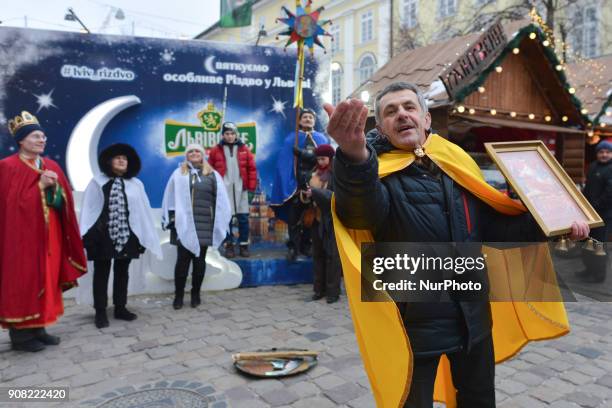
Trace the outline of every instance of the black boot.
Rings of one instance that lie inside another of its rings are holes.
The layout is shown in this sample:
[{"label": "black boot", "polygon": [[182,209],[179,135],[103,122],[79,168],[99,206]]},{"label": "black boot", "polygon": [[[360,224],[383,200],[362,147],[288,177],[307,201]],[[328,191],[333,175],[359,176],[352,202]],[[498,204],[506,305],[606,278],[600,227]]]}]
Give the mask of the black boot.
[{"label": "black boot", "polygon": [[195,308],[201,304],[201,299],[200,295],[202,283],[204,279],[204,272],[197,272],[192,275],[191,303],[191,308]]},{"label": "black boot", "polygon": [[109,326],[109,323],[105,307],[104,309],[96,309],[95,320],[95,324],[97,328],[104,328]]},{"label": "black boot", "polygon": [[250,257],[249,245],[247,244],[240,244],[239,247],[239,251],[240,257]]},{"label": "black boot", "polygon": [[41,351],[45,349],[45,344],[37,339],[32,339],[24,342],[18,343],[12,343],[11,345],[13,350],[20,351],[32,352],[36,352]]},{"label": "black boot", "polygon": [[326,301],[328,304],[332,304],[338,301],[339,300],[339,296],[330,296],[329,298],[328,296]]},{"label": "black boot", "polygon": [[176,310],[182,309],[183,305],[184,292],[186,280],[186,276],[175,276],[175,296],[173,302],[173,308]]},{"label": "black boot", "polygon": [[115,306],[114,315],[116,319],[128,321],[132,321],[137,319],[137,315],[131,312],[124,306]]},{"label": "black boot", "polygon": [[225,244],[225,257],[229,259],[232,258],[236,257],[235,256],[234,244],[231,242],[229,242]]},{"label": "black boot", "polygon": [[9,335],[11,342],[11,346],[13,350],[31,352],[36,352],[41,351],[45,349],[45,344],[36,338],[36,333],[38,329],[19,329],[9,328]]},{"label": "black boot", "polygon": [[35,338],[41,342],[46,345],[59,345],[61,340],[58,336],[54,336],[47,333],[45,329],[46,328],[40,328],[35,330]]},{"label": "black boot", "polygon": [[295,262],[297,258],[298,255],[297,252],[294,247],[289,247],[288,250],[286,257],[287,261],[291,262]]}]

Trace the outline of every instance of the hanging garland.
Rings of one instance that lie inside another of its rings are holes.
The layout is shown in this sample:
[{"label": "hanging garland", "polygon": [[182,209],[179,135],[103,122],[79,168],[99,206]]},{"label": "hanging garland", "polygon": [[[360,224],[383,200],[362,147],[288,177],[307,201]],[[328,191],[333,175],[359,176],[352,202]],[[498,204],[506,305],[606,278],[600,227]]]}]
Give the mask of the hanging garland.
[{"label": "hanging garland", "polygon": [[[530,34],[534,32],[540,41],[546,40],[546,37],[540,28],[533,24],[531,24],[522,28],[506,46],[495,60],[485,69],[481,73],[473,82],[465,87],[456,94],[455,101],[460,104],[467,96],[478,90],[484,83],[489,75],[499,66],[505,58],[513,49],[518,47],[522,40]],[[569,84],[565,73],[555,68],[561,64],[555,52],[548,46],[544,46],[544,53],[552,68],[557,74],[563,87],[567,90],[571,88]],[[570,94],[570,99],[577,109],[581,118],[587,123],[591,123],[590,117],[582,113],[582,103],[574,94]]]},{"label": "hanging garland", "polygon": [[606,114],[606,110],[612,105],[612,91],[602,106],[601,110],[600,111],[596,116],[593,121],[594,125],[595,126],[601,123],[600,118]]}]

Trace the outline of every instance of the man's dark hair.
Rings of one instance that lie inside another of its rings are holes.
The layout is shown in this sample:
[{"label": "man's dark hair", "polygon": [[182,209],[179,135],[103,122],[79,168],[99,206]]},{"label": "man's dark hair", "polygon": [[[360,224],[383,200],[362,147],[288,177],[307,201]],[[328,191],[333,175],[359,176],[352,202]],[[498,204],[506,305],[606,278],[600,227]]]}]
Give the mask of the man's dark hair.
[{"label": "man's dark hair", "polygon": [[424,113],[428,112],[427,104],[424,96],[419,87],[415,84],[407,82],[399,81],[401,82],[394,82],[388,85],[380,91],[377,95],[375,99],[375,113],[376,123],[379,124],[381,123],[380,100],[387,94],[396,92],[404,90],[409,90],[415,93],[417,97],[420,106]]}]

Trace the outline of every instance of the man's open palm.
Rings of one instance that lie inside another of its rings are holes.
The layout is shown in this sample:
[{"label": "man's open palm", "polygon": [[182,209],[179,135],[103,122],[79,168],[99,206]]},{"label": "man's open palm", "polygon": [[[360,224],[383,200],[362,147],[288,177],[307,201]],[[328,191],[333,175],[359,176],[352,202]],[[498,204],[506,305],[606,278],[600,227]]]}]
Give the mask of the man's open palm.
[{"label": "man's open palm", "polygon": [[364,162],[368,157],[364,132],[368,113],[368,109],[361,100],[353,99],[340,102],[335,108],[330,104],[324,104],[324,108],[329,116],[330,119],[327,128],[327,132],[338,144],[343,153],[351,160],[357,162]]}]

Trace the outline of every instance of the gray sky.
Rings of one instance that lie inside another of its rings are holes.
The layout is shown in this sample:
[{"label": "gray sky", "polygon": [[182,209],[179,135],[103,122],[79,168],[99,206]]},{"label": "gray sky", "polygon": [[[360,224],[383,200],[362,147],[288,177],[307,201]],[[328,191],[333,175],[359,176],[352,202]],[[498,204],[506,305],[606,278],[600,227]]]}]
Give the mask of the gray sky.
[{"label": "gray sky", "polygon": [[[72,7],[78,16],[93,33],[131,35],[133,30],[136,36],[145,36],[170,38],[193,37],[219,20],[219,0],[0,0],[0,20],[3,26],[24,27],[27,21],[27,27],[67,31],[80,31],[79,23],[64,20],[67,8]],[[122,21],[115,18],[117,9],[121,9],[125,17]]]}]

